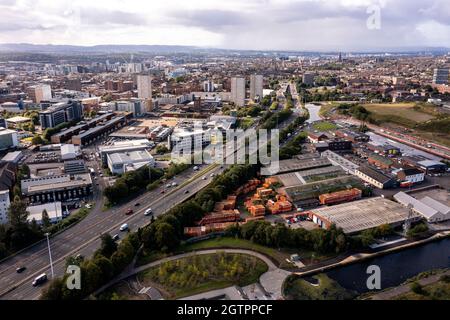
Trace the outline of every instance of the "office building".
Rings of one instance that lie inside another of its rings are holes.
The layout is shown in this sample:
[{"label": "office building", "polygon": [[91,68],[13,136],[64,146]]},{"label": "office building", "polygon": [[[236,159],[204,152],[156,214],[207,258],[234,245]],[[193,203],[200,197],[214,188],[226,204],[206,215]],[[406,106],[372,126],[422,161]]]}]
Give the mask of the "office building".
[{"label": "office building", "polygon": [[433,79],[433,84],[438,85],[448,85],[449,83],[450,68],[436,68],[435,70],[434,68]]},{"label": "office building", "polygon": [[138,74],[137,79],[138,98],[145,99],[151,99],[152,97],[152,77],[149,75],[139,75]]},{"label": "office building", "polygon": [[70,101],[57,103],[50,106],[46,109],[39,112],[40,122],[43,130],[47,128],[52,128],[57,126],[63,123],[75,121],[80,121],[83,116],[83,106],[80,101],[68,100]]},{"label": "office building", "polygon": [[302,77],[302,82],[307,85],[314,85],[315,74],[313,73],[304,73]]},{"label": "office building", "polygon": [[75,91],[81,91],[82,86],[81,85],[81,79],[77,78],[67,78],[65,82],[65,89]]},{"label": "office building", "polygon": [[203,82],[203,91],[206,92],[214,92],[215,90],[214,84],[213,81],[209,80]]},{"label": "office building", "polygon": [[10,199],[9,190],[0,190],[0,224],[4,224],[8,222],[8,209],[10,205]]},{"label": "office building", "polygon": [[9,148],[17,147],[19,144],[17,131],[8,129],[4,129],[0,128],[0,150],[5,150]]},{"label": "office building", "polygon": [[254,100],[258,97],[260,100],[263,96],[263,76],[261,75],[251,75],[250,78],[250,99],[256,101]]},{"label": "office building", "polygon": [[233,77],[231,80],[231,100],[235,105],[240,107],[245,105],[245,79],[243,78],[237,77]]},{"label": "office building", "polygon": [[27,93],[29,97],[32,101],[36,103],[40,103],[42,101],[47,101],[52,99],[52,93],[50,85],[42,84],[41,85],[37,85],[27,88]]},{"label": "office building", "polygon": [[112,105],[114,111],[131,112],[135,118],[136,117],[143,115],[142,114],[146,112],[146,107],[144,101],[142,101],[137,99],[133,99],[129,101],[120,101],[114,102],[109,105]]}]

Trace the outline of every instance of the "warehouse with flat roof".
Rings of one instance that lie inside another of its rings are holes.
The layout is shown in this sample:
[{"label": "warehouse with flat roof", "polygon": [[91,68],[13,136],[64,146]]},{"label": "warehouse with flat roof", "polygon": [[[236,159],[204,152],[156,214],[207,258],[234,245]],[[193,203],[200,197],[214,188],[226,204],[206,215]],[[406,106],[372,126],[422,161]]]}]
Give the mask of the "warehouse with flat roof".
[{"label": "warehouse with flat roof", "polygon": [[338,166],[331,166],[327,167],[317,168],[312,170],[300,171],[294,172],[277,175],[276,178],[286,187],[301,185],[311,182],[319,181],[339,177],[347,174]]},{"label": "warehouse with flat roof", "polygon": [[[396,227],[402,225],[409,216],[409,210],[400,204],[390,200],[380,197],[340,204],[335,206],[318,208],[310,211],[309,215],[316,224],[325,229],[329,228],[333,224],[342,229],[347,234],[354,234],[365,230],[374,228],[386,224]],[[420,220],[421,216],[413,211],[411,218],[411,223]]]}]

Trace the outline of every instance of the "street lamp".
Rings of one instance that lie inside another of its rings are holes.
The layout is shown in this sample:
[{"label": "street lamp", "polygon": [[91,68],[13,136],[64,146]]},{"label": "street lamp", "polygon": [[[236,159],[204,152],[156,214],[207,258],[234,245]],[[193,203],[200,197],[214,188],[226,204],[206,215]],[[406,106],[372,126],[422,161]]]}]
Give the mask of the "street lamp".
[{"label": "street lamp", "polygon": [[49,237],[49,233],[45,233],[46,239],[47,237],[47,241],[49,256],[51,270],[52,278],[54,278],[54,273],[52,257],[51,252]]}]

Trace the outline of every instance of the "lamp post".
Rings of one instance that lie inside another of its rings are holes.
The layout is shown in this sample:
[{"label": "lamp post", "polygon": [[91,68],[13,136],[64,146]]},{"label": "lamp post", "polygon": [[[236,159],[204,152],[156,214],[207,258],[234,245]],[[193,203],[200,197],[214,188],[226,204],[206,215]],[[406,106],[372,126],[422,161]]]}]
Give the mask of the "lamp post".
[{"label": "lamp post", "polygon": [[51,270],[52,278],[54,278],[54,273],[52,257],[51,252],[49,237],[49,233],[45,233],[46,239],[47,237],[47,241],[49,256]]}]

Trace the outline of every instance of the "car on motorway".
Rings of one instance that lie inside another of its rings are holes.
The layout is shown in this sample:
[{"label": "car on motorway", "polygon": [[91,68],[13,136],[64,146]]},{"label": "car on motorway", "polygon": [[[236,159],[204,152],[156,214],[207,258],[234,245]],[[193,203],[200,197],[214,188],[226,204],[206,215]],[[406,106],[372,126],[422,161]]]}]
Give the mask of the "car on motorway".
[{"label": "car on motorway", "polygon": [[199,169],[199,167],[198,166],[194,166],[193,169],[194,171],[198,171]]},{"label": "car on motorway", "polygon": [[131,208],[126,211],[126,215],[130,215],[134,213],[134,212]]},{"label": "car on motorway", "polygon": [[26,267],[24,266],[18,266],[20,267],[16,268],[16,272],[20,274],[21,273],[25,271],[26,269]]},{"label": "car on motorway", "polygon": [[127,231],[129,229],[128,224],[124,223],[126,224],[120,225],[122,226],[118,229],[122,232]]},{"label": "car on motorway", "polygon": [[166,187],[167,188],[171,188],[172,185],[171,184],[167,184]]},{"label": "car on motorway", "polygon": [[208,177],[204,176],[203,175],[202,180],[207,180],[207,178]]},{"label": "car on motorway", "polygon": [[188,194],[189,192],[189,190],[185,190],[185,192],[183,193]]},{"label": "car on motorway", "polygon": [[178,185],[177,182],[173,182],[171,185],[172,187],[176,187]]},{"label": "car on motorway", "polygon": [[112,238],[114,241],[118,241],[120,238],[119,234],[115,234]]},{"label": "car on motorway", "polygon": [[153,212],[151,208],[148,208],[144,213],[145,216],[150,216]]},{"label": "car on motorway", "polygon": [[46,273],[44,273],[42,274],[37,277],[36,277],[32,283],[33,286],[35,287],[40,285],[46,282],[47,281],[47,277]]},{"label": "car on motorway", "polygon": [[140,205],[140,203],[138,201],[136,204],[135,202],[135,207],[141,206]]}]

